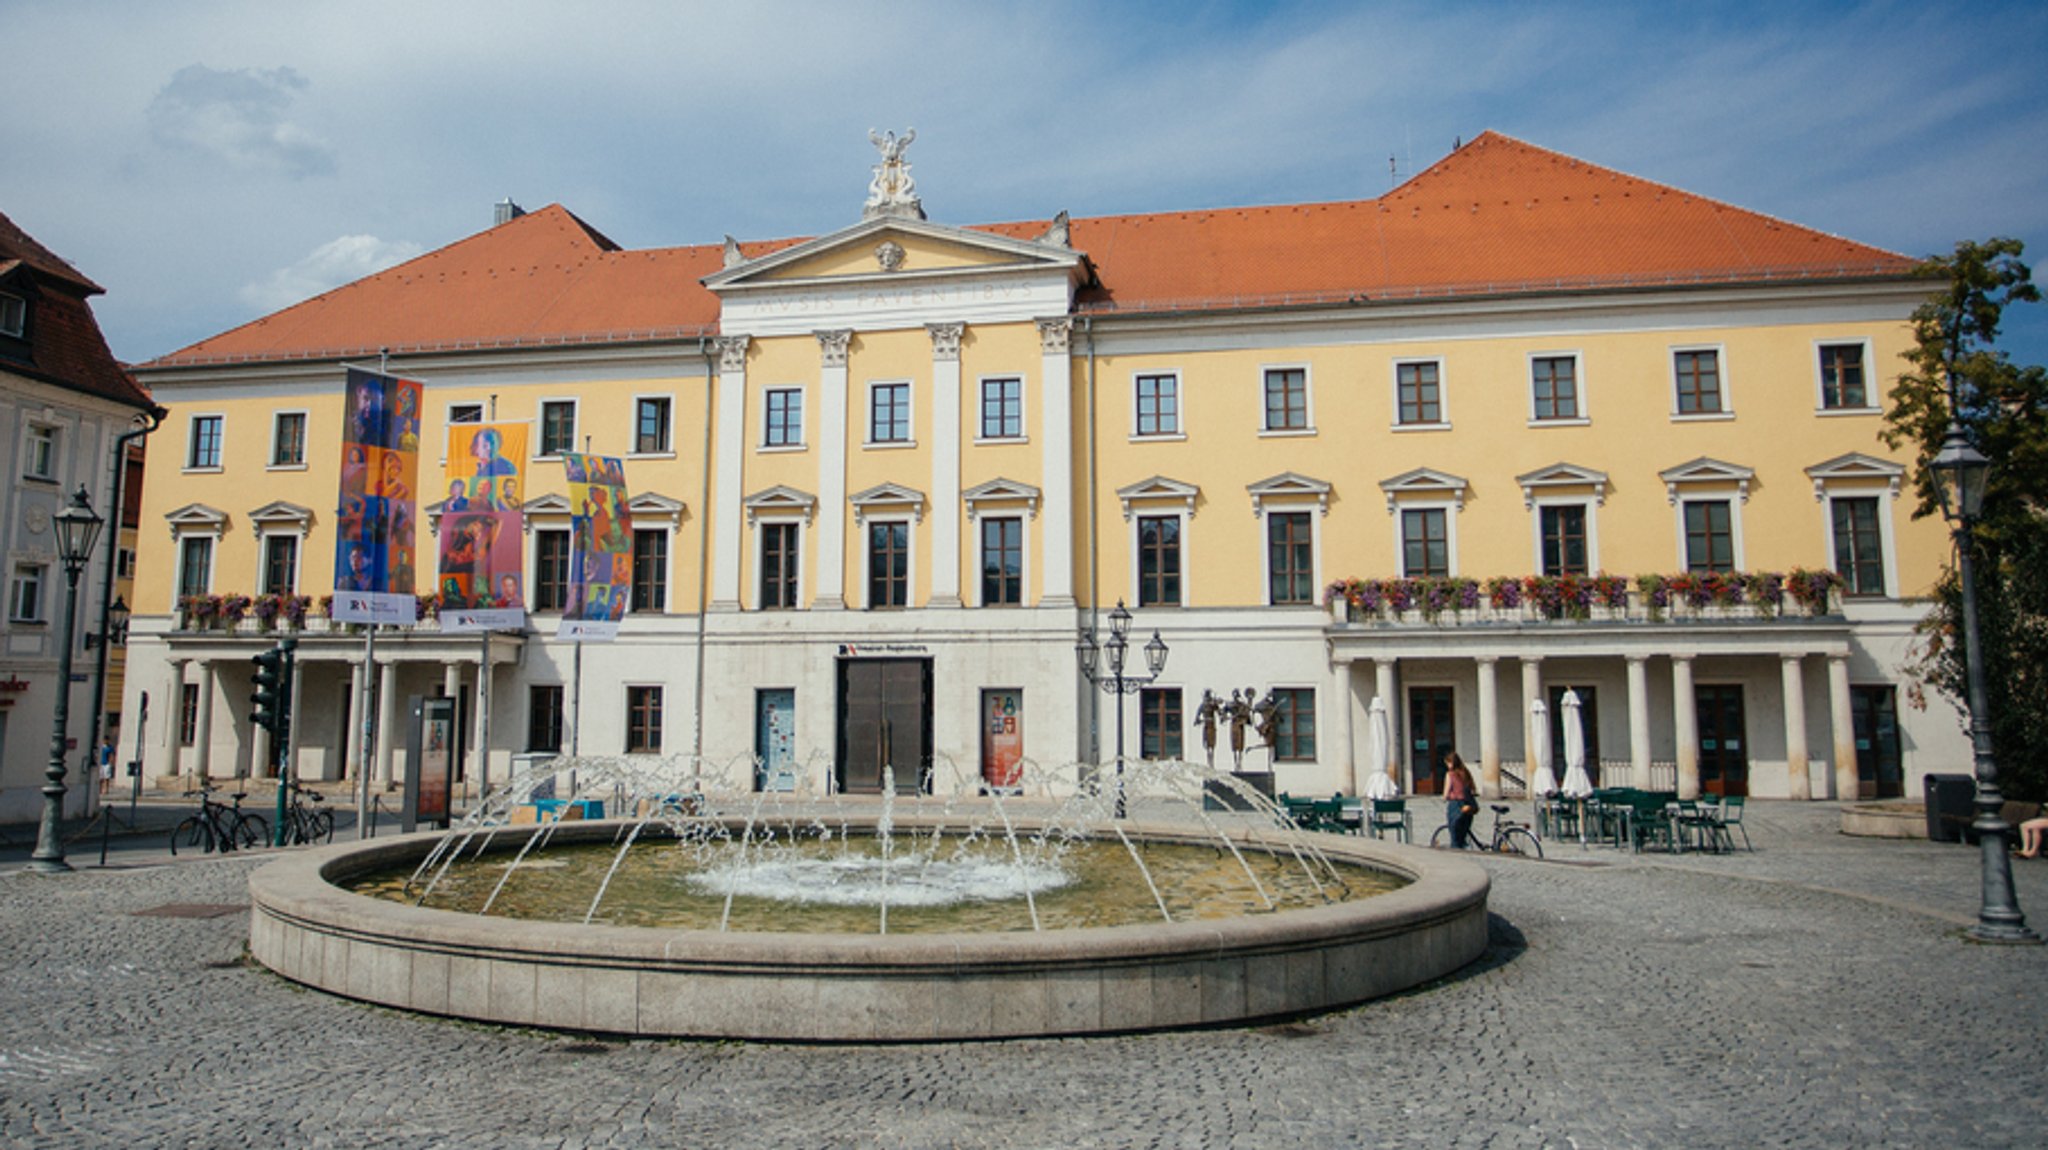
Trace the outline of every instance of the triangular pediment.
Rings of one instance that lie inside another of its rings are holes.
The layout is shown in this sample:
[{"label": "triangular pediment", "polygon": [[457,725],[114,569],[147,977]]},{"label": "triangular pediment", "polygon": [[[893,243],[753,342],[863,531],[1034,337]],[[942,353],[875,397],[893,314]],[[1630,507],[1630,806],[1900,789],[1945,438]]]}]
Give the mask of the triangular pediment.
[{"label": "triangular pediment", "polygon": [[1906,469],[1901,464],[1860,453],[1850,452],[1804,469],[1813,482],[1816,500],[1824,498],[1827,486],[1836,483],[1879,482],[1886,484],[1891,495],[1897,496]]},{"label": "triangular pediment", "polygon": [[311,509],[282,500],[277,500],[249,512],[248,519],[253,523],[259,524],[309,526],[315,514]]},{"label": "triangular pediment", "polygon": [[896,483],[888,482],[871,487],[850,496],[848,501],[854,507],[856,523],[871,515],[892,512],[908,511],[921,521],[925,500],[923,493]]},{"label": "triangular pediment", "polygon": [[849,279],[915,279],[934,274],[986,271],[992,269],[1079,269],[1082,257],[1071,249],[1046,242],[1014,239],[982,231],[899,217],[872,219],[721,270],[702,281],[715,292],[753,287],[788,286]]},{"label": "triangular pediment", "polygon": [[969,488],[961,494],[970,519],[976,517],[984,504],[1022,502],[1026,504],[1028,514],[1035,518],[1042,495],[1041,489],[1033,485],[1001,477],[997,477]]},{"label": "triangular pediment", "polygon": [[1292,498],[1315,499],[1319,509],[1326,514],[1328,498],[1332,488],[1328,482],[1287,471],[1248,485],[1247,490],[1251,497],[1255,516],[1263,515],[1266,503],[1271,500]]},{"label": "triangular pediment", "polygon": [[1411,470],[1379,482],[1386,496],[1389,512],[1393,511],[1402,498],[1425,498],[1448,499],[1461,508],[1468,485],[1467,479],[1425,467]]},{"label": "triangular pediment", "polygon": [[817,502],[815,495],[784,485],[776,485],[744,498],[743,504],[750,524],[762,515],[801,515],[807,524],[812,518]]},{"label": "triangular pediment", "polygon": [[686,505],[680,501],[654,492],[643,492],[628,498],[626,505],[629,516],[636,521],[667,520],[672,524],[679,523]]},{"label": "triangular pediment", "polygon": [[558,493],[549,493],[527,500],[521,508],[526,517],[543,516],[565,516],[571,514],[571,506],[567,497]]},{"label": "triangular pediment", "polygon": [[1524,490],[1525,506],[1533,507],[1536,494],[1540,489],[1590,487],[1597,503],[1603,504],[1609,480],[1607,473],[1567,462],[1560,462],[1516,476],[1516,481]]},{"label": "triangular pediment", "polygon": [[1129,520],[1132,516],[1134,504],[1151,501],[1176,501],[1184,505],[1190,517],[1194,515],[1196,502],[1200,494],[1200,487],[1160,475],[1156,475],[1118,489],[1117,494],[1122,505],[1124,519]]},{"label": "triangular pediment", "polygon": [[201,503],[190,503],[167,513],[164,517],[174,536],[182,532],[206,532],[218,534],[224,531],[228,523],[228,515],[223,511]]},{"label": "triangular pediment", "polygon": [[1742,502],[1746,502],[1754,475],[1753,469],[1707,457],[1700,457],[1660,472],[1659,477],[1666,483],[1668,500],[1676,505],[1679,487],[1691,485],[1734,485]]}]

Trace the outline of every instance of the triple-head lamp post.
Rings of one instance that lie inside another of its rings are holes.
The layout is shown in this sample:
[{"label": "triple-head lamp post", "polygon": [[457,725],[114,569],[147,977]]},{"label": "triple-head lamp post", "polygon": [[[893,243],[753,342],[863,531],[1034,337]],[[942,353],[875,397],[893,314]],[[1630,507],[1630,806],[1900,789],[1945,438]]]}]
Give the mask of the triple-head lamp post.
[{"label": "triple-head lamp post", "polygon": [[[1110,639],[1100,646],[1088,628],[1080,629],[1075,649],[1080,671],[1085,678],[1116,698],[1116,775],[1115,817],[1120,820],[1126,818],[1127,808],[1123,782],[1125,752],[1123,696],[1137,691],[1156,680],[1163,671],[1170,650],[1156,631],[1143,648],[1148,674],[1142,677],[1125,675],[1129,650],[1128,635],[1133,617],[1120,599],[1110,615]],[[1107,655],[1108,673],[1104,677],[1098,666],[1098,656]]]}]

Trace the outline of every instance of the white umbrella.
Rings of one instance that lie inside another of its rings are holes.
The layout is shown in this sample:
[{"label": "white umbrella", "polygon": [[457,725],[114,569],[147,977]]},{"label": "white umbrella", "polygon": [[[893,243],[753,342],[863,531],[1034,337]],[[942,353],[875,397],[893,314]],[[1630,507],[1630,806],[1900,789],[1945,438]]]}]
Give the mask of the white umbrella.
[{"label": "white umbrella", "polygon": [[1531,703],[1532,723],[1528,758],[1532,766],[1528,786],[1530,799],[1537,801],[1559,789],[1550,760],[1550,730],[1548,708],[1540,698]]},{"label": "white umbrella", "polygon": [[1383,699],[1376,695],[1369,707],[1368,724],[1369,768],[1366,786],[1366,796],[1371,799],[1392,799],[1399,796],[1401,790],[1393,777],[1390,750],[1391,741],[1386,707]]},{"label": "white umbrella", "polygon": [[1594,789],[1586,768],[1586,743],[1583,726],[1582,702],[1574,691],[1567,690],[1562,697],[1563,717],[1563,737],[1566,768],[1562,789],[1565,794],[1578,799],[1589,797]]}]

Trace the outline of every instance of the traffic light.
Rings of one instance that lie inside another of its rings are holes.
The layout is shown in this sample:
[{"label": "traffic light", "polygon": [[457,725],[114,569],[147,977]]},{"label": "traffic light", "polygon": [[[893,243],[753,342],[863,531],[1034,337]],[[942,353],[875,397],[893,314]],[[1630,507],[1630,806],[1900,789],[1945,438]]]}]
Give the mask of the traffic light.
[{"label": "traffic light", "polygon": [[295,640],[285,639],[274,648],[251,657],[257,668],[253,674],[252,721],[270,733],[269,745],[273,763],[282,761],[289,745]]}]

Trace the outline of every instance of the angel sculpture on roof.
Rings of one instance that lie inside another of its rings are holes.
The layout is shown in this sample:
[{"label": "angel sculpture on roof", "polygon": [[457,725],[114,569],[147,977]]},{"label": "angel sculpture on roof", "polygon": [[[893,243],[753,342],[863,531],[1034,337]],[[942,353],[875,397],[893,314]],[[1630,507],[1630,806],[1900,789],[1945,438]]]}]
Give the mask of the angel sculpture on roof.
[{"label": "angel sculpture on roof", "polygon": [[902,154],[917,136],[914,127],[899,138],[893,131],[884,133],[870,129],[870,140],[880,154],[882,162],[874,166],[868,197],[863,212],[864,216],[889,215],[910,215],[921,220],[924,216],[907,163]]}]

